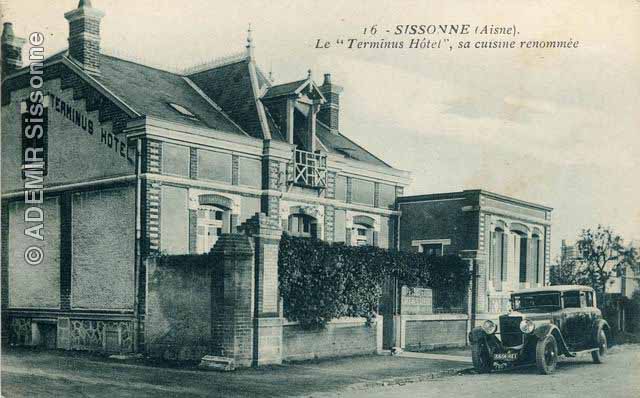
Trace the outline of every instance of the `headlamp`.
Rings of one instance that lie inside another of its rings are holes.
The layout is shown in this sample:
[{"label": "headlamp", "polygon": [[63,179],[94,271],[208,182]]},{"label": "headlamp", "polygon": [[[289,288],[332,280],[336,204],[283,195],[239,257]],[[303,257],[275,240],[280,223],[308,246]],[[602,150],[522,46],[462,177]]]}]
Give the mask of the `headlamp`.
[{"label": "headlamp", "polygon": [[497,330],[497,325],[493,322],[491,320],[487,320],[483,323],[482,327],[484,331],[488,334],[494,334]]},{"label": "headlamp", "polygon": [[521,322],[519,326],[521,331],[526,334],[529,334],[533,332],[535,328],[534,323],[530,320],[526,319],[522,321]]}]

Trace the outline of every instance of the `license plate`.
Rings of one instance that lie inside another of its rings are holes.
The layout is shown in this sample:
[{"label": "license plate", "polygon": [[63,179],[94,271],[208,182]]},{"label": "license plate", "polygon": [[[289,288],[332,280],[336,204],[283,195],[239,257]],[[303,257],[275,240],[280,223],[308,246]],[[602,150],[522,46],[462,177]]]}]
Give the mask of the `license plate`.
[{"label": "license plate", "polygon": [[516,352],[509,352],[505,353],[495,353],[493,356],[494,360],[499,361],[513,361],[517,360],[517,356],[518,356]]}]

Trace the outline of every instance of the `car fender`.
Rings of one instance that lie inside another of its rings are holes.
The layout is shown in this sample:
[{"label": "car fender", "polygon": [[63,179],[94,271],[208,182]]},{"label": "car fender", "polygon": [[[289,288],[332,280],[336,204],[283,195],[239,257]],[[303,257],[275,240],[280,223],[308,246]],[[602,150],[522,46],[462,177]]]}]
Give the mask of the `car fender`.
[{"label": "car fender", "polygon": [[477,326],[473,328],[469,334],[469,341],[472,343],[480,342],[485,340],[488,335],[481,326]]},{"label": "car fender", "polygon": [[600,330],[604,330],[608,338],[610,337],[610,327],[607,321],[603,319],[598,319],[593,323],[592,327],[592,331],[591,334],[592,342],[594,345],[594,347],[597,346],[597,341]]},{"label": "car fender", "polygon": [[553,335],[557,342],[560,352],[567,356],[573,357],[574,356],[569,350],[559,329],[556,325],[550,323],[539,326],[534,330],[533,335],[539,340],[543,339],[550,334]]}]

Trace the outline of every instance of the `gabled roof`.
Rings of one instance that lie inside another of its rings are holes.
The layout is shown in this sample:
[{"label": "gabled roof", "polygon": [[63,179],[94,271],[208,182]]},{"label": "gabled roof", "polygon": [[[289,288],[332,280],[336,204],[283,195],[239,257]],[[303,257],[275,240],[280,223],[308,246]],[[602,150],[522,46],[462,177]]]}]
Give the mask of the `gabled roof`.
[{"label": "gabled roof", "polygon": [[[183,124],[205,127],[246,136],[244,132],[222,112],[211,104],[200,94],[180,75],[106,55],[101,54],[101,73],[97,80],[103,84],[115,94],[120,97],[139,113]],[[171,103],[176,104],[187,109],[198,118],[188,117],[172,108]]]},{"label": "gabled roof", "polygon": [[294,95],[298,95],[304,89],[309,86],[310,86],[313,91],[315,96],[323,100],[324,102],[324,96],[318,88],[310,77],[306,79],[296,81],[273,86],[271,86],[268,90],[262,97],[263,100],[267,100],[283,96]]},{"label": "gabled roof", "polygon": [[265,99],[273,98],[281,96],[295,93],[297,89],[301,87],[305,83],[307,82],[307,79],[303,79],[297,81],[275,85],[269,88],[269,89],[262,98]]}]

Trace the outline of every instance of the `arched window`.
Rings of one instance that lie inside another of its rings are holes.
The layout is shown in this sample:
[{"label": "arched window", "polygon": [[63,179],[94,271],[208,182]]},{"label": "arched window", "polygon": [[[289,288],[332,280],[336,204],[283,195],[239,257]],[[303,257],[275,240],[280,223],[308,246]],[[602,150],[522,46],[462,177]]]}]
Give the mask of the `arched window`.
[{"label": "arched window", "polygon": [[529,242],[526,234],[516,231],[514,237],[514,259],[518,262],[519,278],[519,282],[523,283],[527,282],[527,262],[528,256]]},{"label": "arched window", "polygon": [[506,281],[507,277],[507,250],[508,244],[507,235],[503,229],[498,226],[492,233],[491,256],[490,264],[492,269],[490,274],[494,282],[494,286],[499,289],[501,285],[500,281]]},{"label": "arched window", "polygon": [[294,214],[288,217],[288,233],[293,236],[304,237],[310,237],[317,238],[316,221],[314,217],[304,214]]},{"label": "arched window", "polygon": [[230,211],[219,206],[207,205],[199,205],[196,213],[197,217],[196,232],[196,251],[199,253],[208,253],[215,244],[219,236],[223,233],[229,232],[230,216]]},{"label": "arched window", "polygon": [[532,251],[531,256],[535,274],[535,277],[531,279],[540,284],[541,280],[541,266],[542,268],[541,261],[543,256],[541,255],[542,249],[540,237],[537,233],[532,236]]}]

